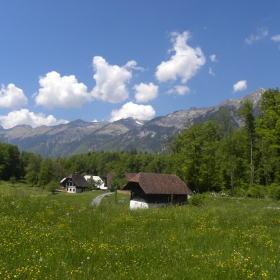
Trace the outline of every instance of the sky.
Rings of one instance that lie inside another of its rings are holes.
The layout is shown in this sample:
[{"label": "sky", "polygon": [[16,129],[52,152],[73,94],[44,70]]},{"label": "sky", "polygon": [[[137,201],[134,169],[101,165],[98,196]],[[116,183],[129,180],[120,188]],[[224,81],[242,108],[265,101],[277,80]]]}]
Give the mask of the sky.
[{"label": "sky", "polygon": [[20,1],[0,1],[0,124],[5,130],[23,124],[35,127],[43,125],[51,126],[80,119],[88,122],[113,121],[129,117],[145,120],[170,114],[175,111],[214,106],[227,99],[237,99],[261,87],[266,89],[280,87],[280,1],[266,0],[171,0],[104,0],[100,1],[80,0],[64,0],[56,1],[26,0]]}]

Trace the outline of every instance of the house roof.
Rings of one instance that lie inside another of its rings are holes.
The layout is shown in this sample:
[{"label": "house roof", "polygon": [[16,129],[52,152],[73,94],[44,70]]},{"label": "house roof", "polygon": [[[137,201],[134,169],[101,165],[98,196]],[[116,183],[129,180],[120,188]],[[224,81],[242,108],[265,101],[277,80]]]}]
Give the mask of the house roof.
[{"label": "house roof", "polygon": [[126,176],[127,181],[130,181],[133,177],[137,175],[137,173],[125,173],[125,178]]},{"label": "house roof", "polygon": [[70,175],[65,178],[68,179],[72,179],[75,183],[77,186],[78,187],[90,187],[90,185],[88,181],[84,178],[85,177],[79,174],[70,174]]},{"label": "house roof", "polygon": [[141,172],[131,178],[124,188],[124,190],[130,190],[133,184],[134,183],[138,183],[142,189],[146,194],[179,194],[190,195],[194,193],[190,190],[187,186],[179,177],[173,174],[146,173]]},{"label": "house roof", "polygon": [[[107,176],[107,187],[110,188],[111,188],[111,182],[113,178],[113,176],[117,174],[118,173],[111,171],[113,172],[110,172]],[[125,175],[127,182],[136,175],[138,174],[136,173],[125,173]]]},{"label": "house roof", "polygon": [[98,188],[103,189],[107,189],[107,187],[105,187],[105,183],[104,182],[101,178],[100,176],[92,175],[85,175],[84,178],[89,182],[88,180],[92,178],[97,184],[98,182]]}]

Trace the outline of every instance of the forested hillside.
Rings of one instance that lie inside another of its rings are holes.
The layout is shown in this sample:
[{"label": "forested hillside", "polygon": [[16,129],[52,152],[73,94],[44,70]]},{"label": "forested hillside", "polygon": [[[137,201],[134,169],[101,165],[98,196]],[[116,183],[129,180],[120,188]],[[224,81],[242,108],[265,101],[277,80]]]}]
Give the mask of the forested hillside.
[{"label": "forested hillside", "polygon": [[169,154],[157,154],[137,153],[137,150],[133,149],[129,153],[109,152],[90,152],[73,156],[69,158],[59,158],[52,160],[48,157],[44,158],[32,153],[20,152],[16,146],[0,143],[0,179],[7,180],[14,176],[18,179],[25,179],[31,185],[43,186],[52,181],[59,182],[64,176],[76,172],[83,174],[99,175],[103,180],[109,172],[115,171],[120,179],[125,172],[148,172],[177,174],[191,189],[199,192],[224,190],[234,195],[246,195],[254,197],[264,197],[270,192],[272,196],[280,196],[280,156],[280,93],[278,88],[268,90],[263,94],[258,117],[253,116],[253,103],[247,99],[237,113],[244,118],[244,127],[236,129],[232,121],[229,111],[223,110],[212,120],[193,124],[189,122],[181,133],[177,135],[171,144]]}]

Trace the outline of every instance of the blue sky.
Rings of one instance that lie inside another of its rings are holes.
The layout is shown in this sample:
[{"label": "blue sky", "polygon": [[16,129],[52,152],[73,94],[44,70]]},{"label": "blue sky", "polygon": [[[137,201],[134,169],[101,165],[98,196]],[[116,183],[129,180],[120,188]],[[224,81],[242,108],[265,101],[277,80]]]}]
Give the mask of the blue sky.
[{"label": "blue sky", "polygon": [[280,1],[264,0],[176,1],[153,0],[93,1],[37,1],[10,1],[0,1],[1,16],[0,21],[0,125],[7,129],[23,123],[35,127],[42,125],[54,125],[80,119],[87,121],[112,121],[122,118],[130,117],[147,120],[159,116],[163,116],[179,110],[186,110],[192,107],[208,107],[216,105],[226,99],[233,99],[241,97],[261,87],[266,89],[279,87],[280,75]]}]

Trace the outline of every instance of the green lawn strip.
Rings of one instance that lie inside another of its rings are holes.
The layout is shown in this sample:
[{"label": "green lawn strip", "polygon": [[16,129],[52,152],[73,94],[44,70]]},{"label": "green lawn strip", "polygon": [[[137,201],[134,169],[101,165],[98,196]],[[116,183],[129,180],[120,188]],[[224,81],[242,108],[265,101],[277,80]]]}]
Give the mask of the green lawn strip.
[{"label": "green lawn strip", "polygon": [[49,191],[42,187],[32,187],[29,185],[24,183],[16,184],[13,186],[8,182],[2,181],[0,187],[0,194],[3,194],[17,196],[22,196],[41,197],[45,197],[50,200],[54,200],[67,203],[74,204],[78,206],[82,204],[86,206],[89,206],[92,200],[97,196],[105,193],[104,191],[98,190],[92,191],[88,191],[81,193],[72,194],[68,193],[65,193],[61,191],[55,193],[54,195]]},{"label": "green lawn strip", "polygon": [[78,206],[82,205],[88,207],[93,199],[99,195],[104,194],[104,191],[97,190],[95,191],[86,191],[82,193],[68,193],[60,192],[53,195],[51,193],[48,197],[49,200],[53,200],[62,203],[66,203]]}]

